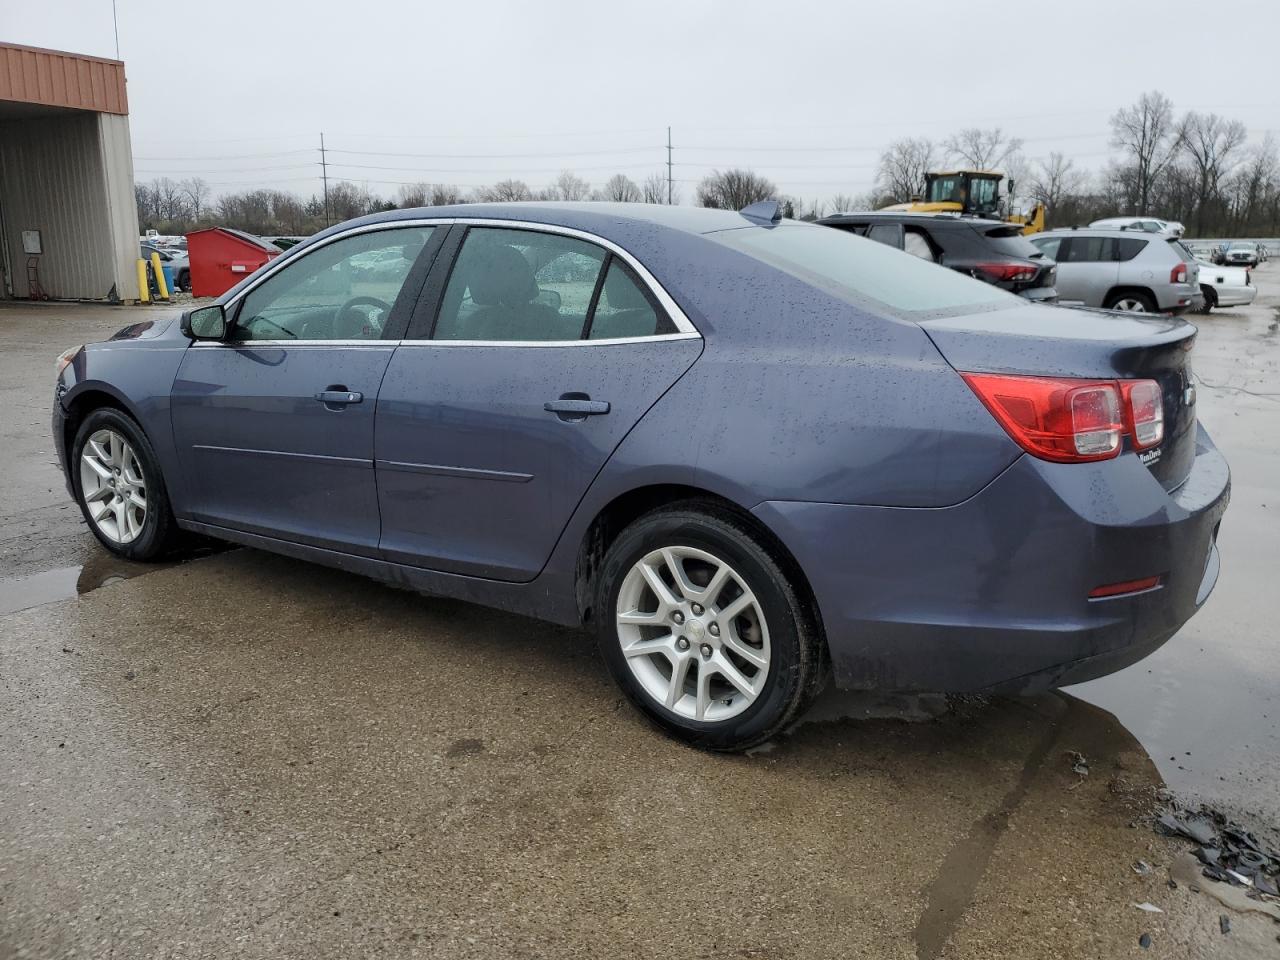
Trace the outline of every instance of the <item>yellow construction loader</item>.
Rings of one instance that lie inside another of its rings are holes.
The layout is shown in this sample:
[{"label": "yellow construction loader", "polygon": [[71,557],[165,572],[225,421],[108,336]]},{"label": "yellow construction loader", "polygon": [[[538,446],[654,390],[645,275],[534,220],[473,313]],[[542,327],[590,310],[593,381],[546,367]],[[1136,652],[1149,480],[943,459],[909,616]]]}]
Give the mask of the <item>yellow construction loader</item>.
[{"label": "yellow construction loader", "polygon": [[947,172],[926,172],[926,190],[923,198],[913,198],[911,202],[892,205],[884,209],[920,213],[936,213],[947,212],[998,219],[1023,226],[1023,234],[1031,234],[1045,230],[1045,206],[1037,201],[1027,213],[1013,209],[1012,198],[1013,181],[1009,181],[1010,193],[1002,198],[999,193],[999,184],[1005,175],[996,171],[972,170],[959,170]]}]

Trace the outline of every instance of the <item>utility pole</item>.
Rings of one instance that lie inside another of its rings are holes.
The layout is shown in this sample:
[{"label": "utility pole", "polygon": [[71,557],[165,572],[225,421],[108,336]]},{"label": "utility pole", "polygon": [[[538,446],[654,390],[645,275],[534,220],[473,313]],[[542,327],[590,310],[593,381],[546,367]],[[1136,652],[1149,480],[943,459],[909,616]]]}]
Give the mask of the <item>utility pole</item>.
[{"label": "utility pole", "polygon": [[113,27],[115,39],[115,47],[116,59],[120,60],[120,53],[118,31],[118,20],[116,6],[116,0],[112,0],[113,20]]},{"label": "utility pole", "polygon": [[671,128],[672,127],[668,126],[668,136],[667,149],[668,157],[667,161],[668,173],[668,205],[672,205],[673,199],[672,159],[672,151]]},{"label": "utility pole", "polygon": [[320,145],[323,185],[325,219],[327,228],[330,224],[330,212],[327,173],[327,166],[325,145],[323,131],[320,134]]}]

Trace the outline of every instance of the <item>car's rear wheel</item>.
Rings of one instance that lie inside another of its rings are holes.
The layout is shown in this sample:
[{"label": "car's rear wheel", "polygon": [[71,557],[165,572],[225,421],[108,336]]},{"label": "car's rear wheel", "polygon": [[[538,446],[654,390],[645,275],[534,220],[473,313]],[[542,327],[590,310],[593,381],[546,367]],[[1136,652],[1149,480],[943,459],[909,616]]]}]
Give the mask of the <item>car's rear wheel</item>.
[{"label": "car's rear wheel", "polygon": [[1157,308],[1154,301],[1148,294],[1138,291],[1123,291],[1119,293],[1112,294],[1104,304],[1104,308],[1132,312],[1138,312],[1155,313]]},{"label": "car's rear wheel", "polygon": [[595,608],[599,646],[609,669],[630,700],[667,732],[696,746],[719,750],[742,750],[767,740],[795,719],[821,687],[826,669],[823,642],[808,610],[799,600],[796,588],[758,536],[742,520],[714,505],[694,503],[667,508],[644,516],[622,532],[608,551],[598,582]]},{"label": "car's rear wheel", "polygon": [[178,532],[155,454],[144,433],[131,417],[113,408],[99,408],[88,415],[77,432],[69,460],[76,497],[90,530],[109,551],[127,559],[143,561],[158,558],[175,544]]}]

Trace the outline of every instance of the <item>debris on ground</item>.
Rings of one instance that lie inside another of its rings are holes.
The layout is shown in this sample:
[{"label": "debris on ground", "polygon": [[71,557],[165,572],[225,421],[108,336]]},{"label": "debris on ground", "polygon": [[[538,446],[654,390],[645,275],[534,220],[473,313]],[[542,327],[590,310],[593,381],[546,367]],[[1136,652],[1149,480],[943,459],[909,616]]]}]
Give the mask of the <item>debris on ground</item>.
[{"label": "debris on ground", "polygon": [[1131,865],[1134,872],[1140,876],[1145,876],[1151,873],[1152,869],[1151,865],[1144,860],[1139,859]]},{"label": "debris on ground", "polygon": [[1152,939],[1149,933],[1144,932],[1140,937],[1138,942],[1140,947],[1147,950],[1151,945]]},{"label": "debris on ground", "polygon": [[1224,914],[1219,916],[1219,924],[1220,930],[1223,935],[1230,934],[1231,926],[1230,918]]},{"label": "debris on ground", "polygon": [[1071,762],[1073,772],[1082,777],[1087,777],[1089,774],[1089,764],[1087,758],[1082,754],[1076,751],[1067,751],[1066,755]]},{"label": "debris on ground", "polygon": [[1250,832],[1219,813],[1203,810],[1197,813],[1171,810],[1156,817],[1155,831],[1166,836],[1188,839],[1197,845],[1194,854],[1201,864],[1201,874],[1208,879],[1245,888],[1250,897],[1258,899],[1269,898],[1271,903],[1280,898],[1280,853],[1264,845]]},{"label": "debris on ground", "polygon": [[1149,902],[1132,904],[1138,909],[1151,913],[1163,913],[1164,911],[1159,907]]}]

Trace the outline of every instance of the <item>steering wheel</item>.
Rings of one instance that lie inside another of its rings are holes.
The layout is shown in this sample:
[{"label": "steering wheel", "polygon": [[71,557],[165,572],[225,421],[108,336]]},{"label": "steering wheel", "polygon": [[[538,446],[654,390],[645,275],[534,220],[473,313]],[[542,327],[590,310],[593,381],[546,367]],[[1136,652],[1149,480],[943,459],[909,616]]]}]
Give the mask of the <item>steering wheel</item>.
[{"label": "steering wheel", "polygon": [[[376,339],[381,335],[382,329],[393,306],[378,298],[370,296],[357,296],[348,300],[339,307],[335,315],[334,324],[335,339]],[[354,308],[360,306],[370,306],[378,308],[382,315],[377,321]]]}]

